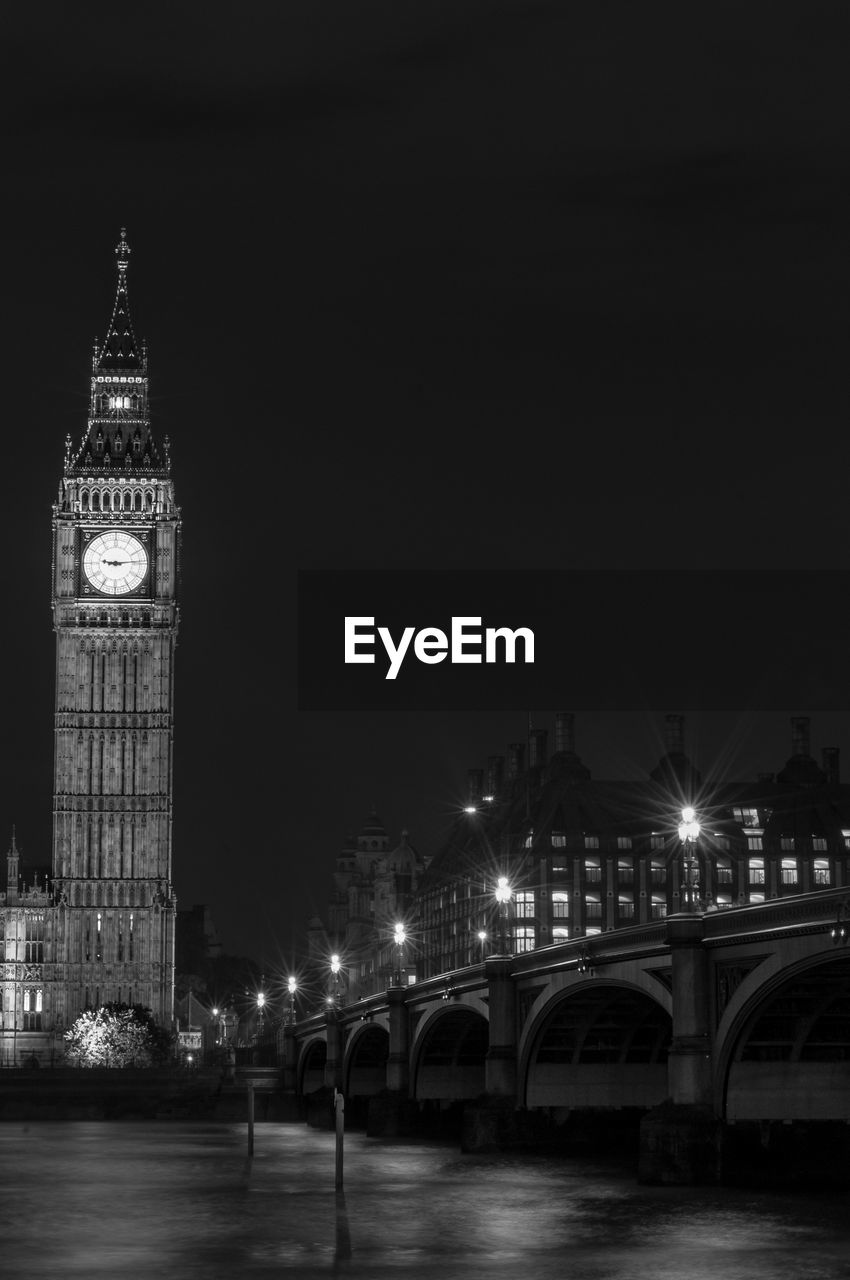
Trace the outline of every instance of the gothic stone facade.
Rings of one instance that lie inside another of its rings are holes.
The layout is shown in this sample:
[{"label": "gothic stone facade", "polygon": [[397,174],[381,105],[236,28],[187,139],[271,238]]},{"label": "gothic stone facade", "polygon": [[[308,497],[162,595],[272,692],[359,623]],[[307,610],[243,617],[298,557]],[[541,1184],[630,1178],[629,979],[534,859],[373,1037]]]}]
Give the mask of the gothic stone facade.
[{"label": "gothic stone facade", "polygon": [[[55,1053],[62,1032],[85,1007],[115,1000],[145,1004],[159,1022],[169,1026],[173,1018],[176,897],[172,885],[172,764],[174,660],[178,626],[177,589],[180,512],[175,500],[167,438],[161,450],[152,436],[149,418],[147,352],[136,340],[129,314],[127,280],[130,252],[123,230],[116,254],[118,277],[115,303],[106,338],[93,352],[89,425],[76,449],[67,437],[63,473],[53,514],[53,618],[57,642],[52,877],[40,890],[21,890],[17,860],[10,858],[7,890],[0,912],[4,918],[3,1020],[0,1062],[22,1061],[24,1054],[44,1058]],[[40,938],[27,941],[37,915]]]}]

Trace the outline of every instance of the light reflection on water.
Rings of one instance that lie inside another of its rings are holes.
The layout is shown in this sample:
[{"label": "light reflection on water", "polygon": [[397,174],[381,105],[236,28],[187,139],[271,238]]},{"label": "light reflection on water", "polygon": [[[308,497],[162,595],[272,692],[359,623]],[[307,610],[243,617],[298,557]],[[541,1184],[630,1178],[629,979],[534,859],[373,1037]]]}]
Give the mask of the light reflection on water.
[{"label": "light reflection on water", "polygon": [[341,1275],[378,1277],[392,1274],[448,1280],[456,1276],[599,1280],[770,1280],[790,1274],[797,1280],[846,1280],[850,1275],[850,1228],[848,1195],[783,1195],[722,1188],[650,1188],[637,1186],[632,1166],[550,1156],[464,1156],[446,1143],[385,1144],[354,1133],[345,1136],[345,1193],[334,1192],[334,1134],[297,1125],[256,1125],[254,1161],[248,1161],[245,1126],[81,1122],[0,1125],[0,1184],[5,1212],[0,1267],[5,1278],[153,1278]]}]

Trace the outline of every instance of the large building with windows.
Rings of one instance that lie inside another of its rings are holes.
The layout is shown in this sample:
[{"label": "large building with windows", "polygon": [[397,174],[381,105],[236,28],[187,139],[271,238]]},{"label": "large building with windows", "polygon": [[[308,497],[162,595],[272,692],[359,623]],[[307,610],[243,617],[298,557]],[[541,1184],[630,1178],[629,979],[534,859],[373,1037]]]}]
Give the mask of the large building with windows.
[{"label": "large building with windows", "polygon": [[[427,863],[410,842],[408,832],[403,830],[399,844],[391,849],[387,832],[374,808],[356,837],[350,835],[337,859],[333,894],[327,908],[326,921],[314,916],[308,927],[309,958],[316,995],[333,994],[337,982],[341,999],[355,1000],[385,989],[400,970],[406,983],[417,979],[418,948],[413,939],[399,950],[393,938],[396,923],[407,924],[414,916],[417,891]],[[339,955],[339,974],[329,971],[329,957]]]},{"label": "large building with windows", "polygon": [[14,840],[7,862],[7,886],[0,900],[0,929],[3,951],[0,1062],[7,1064],[54,1056],[64,1031],[84,1008],[111,1001],[144,1004],[164,1026],[173,1019],[176,898],[172,886],[172,762],[174,657],[178,630],[177,588],[180,515],[175,499],[167,437],[161,448],[152,435],[148,406],[147,349],[137,341],[130,317],[127,279],[131,252],[123,230],[116,250],[117,288],[104,342],[94,345],[88,424],[77,444],[66,437],[64,467],[53,512],[52,596],[56,652],[53,850],[49,876],[27,881]]},{"label": "large building with windows", "polygon": [[[699,905],[709,911],[850,883],[850,788],[838,779],[838,749],[824,748],[820,765],[810,754],[808,718],[792,719],[791,754],[783,768],[748,782],[706,786],[684,752],[684,718],[667,716],[667,752],[645,781],[596,781],[575,751],[573,716],[556,713],[553,753],[548,754],[548,730],[531,730],[527,742],[510,744],[506,756],[490,756],[486,770],[470,770],[468,802],[419,884],[416,907],[422,977],[449,972],[506,949],[515,953],[658,919],[682,909],[683,851],[678,829],[683,805],[696,805],[701,833],[695,847]],[[501,907],[493,894],[500,876],[506,878],[511,900]]]}]

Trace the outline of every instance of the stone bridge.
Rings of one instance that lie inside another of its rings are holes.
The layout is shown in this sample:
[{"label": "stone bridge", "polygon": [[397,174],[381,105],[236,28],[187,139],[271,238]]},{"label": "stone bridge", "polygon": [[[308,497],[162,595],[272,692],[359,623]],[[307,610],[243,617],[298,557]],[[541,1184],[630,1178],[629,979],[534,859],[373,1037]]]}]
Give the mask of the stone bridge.
[{"label": "stone bridge", "polygon": [[709,913],[677,914],[655,923],[574,940],[520,955],[492,957],[479,964],[317,1015],[283,1031],[282,1049],[288,1086],[303,1096],[330,1085],[355,1102],[380,1095],[438,1108],[482,1101],[560,1124],[579,1113],[637,1110],[645,1116],[642,1161],[647,1180],[711,1180],[718,1131],[757,1122],[763,1149],[765,1125],[850,1124],[850,951],[835,927],[850,911],[846,888]]}]

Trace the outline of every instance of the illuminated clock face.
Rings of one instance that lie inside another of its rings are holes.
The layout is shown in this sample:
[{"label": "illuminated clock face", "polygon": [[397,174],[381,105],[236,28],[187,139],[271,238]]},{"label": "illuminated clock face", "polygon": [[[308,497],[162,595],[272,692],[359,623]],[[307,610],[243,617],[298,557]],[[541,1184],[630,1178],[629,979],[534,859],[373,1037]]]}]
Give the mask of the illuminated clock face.
[{"label": "illuminated clock face", "polygon": [[85,550],[83,561],[83,567],[86,579],[94,589],[104,594],[123,595],[136,589],[144,579],[148,569],[148,557],[146,549],[136,537],[122,530],[110,530],[92,538]]}]

